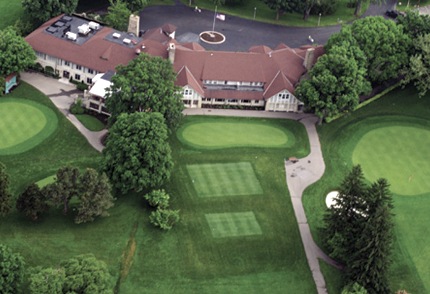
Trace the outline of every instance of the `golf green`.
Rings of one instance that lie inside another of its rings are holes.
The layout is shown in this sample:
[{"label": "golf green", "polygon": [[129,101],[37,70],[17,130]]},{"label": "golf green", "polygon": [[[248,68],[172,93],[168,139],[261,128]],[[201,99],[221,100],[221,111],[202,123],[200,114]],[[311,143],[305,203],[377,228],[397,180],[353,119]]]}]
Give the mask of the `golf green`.
[{"label": "golf green", "polygon": [[352,160],[354,164],[360,164],[367,179],[373,181],[383,177],[387,179],[391,185],[391,192],[402,195],[416,195],[430,192],[430,181],[428,180],[430,176],[430,152],[428,148],[430,144],[430,130],[418,127],[408,126],[390,126],[388,127],[381,127],[370,131],[364,134],[357,144],[352,155]]},{"label": "golf green", "polygon": [[290,145],[290,140],[293,142],[294,135],[287,130],[272,124],[262,121],[249,120],[251,121],[239,121],[233,122],[225,121],[195,122],[184,125],[178,132],[178,138],[184,143],[199,148],[206,148],[211,149],[235,147],[286,147]]},{"label": "golf green", "polygon": [[31,149],[39,144],[51,135],[57,127],[58,123],[58,119],[55,113],[47,107],[35,102],[23,99],[9,98],[2,98],[0,101],[0,155],[8,155],[21,153]]}]

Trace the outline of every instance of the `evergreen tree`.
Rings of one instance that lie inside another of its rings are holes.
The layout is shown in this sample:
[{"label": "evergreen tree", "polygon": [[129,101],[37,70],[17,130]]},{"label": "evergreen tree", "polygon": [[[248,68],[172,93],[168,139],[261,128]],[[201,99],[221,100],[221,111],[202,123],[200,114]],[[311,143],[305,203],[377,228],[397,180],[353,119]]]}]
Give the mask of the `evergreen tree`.
[{"label": "evergreen tree", "polygon": [[0,216],[4,216],[8,214],[10,212],[11,208],[10,200],[11,198],[11,194],[9,190],[10,183],[9,176],[6,172],[6,168],[4,164],[0,162]]}]

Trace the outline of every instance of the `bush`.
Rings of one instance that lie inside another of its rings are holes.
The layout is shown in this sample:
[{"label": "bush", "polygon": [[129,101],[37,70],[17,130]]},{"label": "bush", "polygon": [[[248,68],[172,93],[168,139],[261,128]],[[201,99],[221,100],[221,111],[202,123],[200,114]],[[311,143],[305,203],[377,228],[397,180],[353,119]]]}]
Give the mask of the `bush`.
[{"label": "bush", "polygon": [[83,106],[83,103],[81,98],[78,98],[75,103],[73,103],[70,107],[70,112],[73,114],[84,114],[85,110]]},{"label": "bush", "polygon": [[319,15],[320,12],[323,15],[330,15],[335,13],[337,8],[337,1],[335,0],[322,0],[320,3],[315,5],[311,11],[311,14],[314,15]]},{"label": "bush", "polygon": [[179,216],[179,210],[175,210],[165,209],[158,207],[156,211],[153,211],[150,215],[150,222],[161,229],[166,230],[170,230],[173,226],[175,224],[179,221],[180,217]]},{"label": "bush", "polygon": [[162,189],[158,190],[153,190],[153,191],[149,193],[144,195],[144,197],[149,203],[152,207],[155,207],[166,208],[169,206],[169,202],[170,196]]},{"label": "bush", "polygon": [[82,82],[78,82],[80,83],[77,83],[77,89],[81,91],[87,90],[88,89],[88,85]]}]

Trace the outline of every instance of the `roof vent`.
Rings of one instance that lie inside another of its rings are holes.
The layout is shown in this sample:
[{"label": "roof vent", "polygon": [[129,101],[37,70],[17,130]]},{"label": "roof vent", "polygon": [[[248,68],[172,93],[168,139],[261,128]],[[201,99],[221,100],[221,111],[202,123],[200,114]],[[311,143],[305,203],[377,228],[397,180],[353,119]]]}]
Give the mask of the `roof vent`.
[{"label": "roof vent", "polygon": [[99,30],[100,28],[100,24],[96,22],[90,21],[88,24],[91,29],[95,30]]},{"label": "roof vent", "polygon": [[123,43],[129,45],[131,42],[131,40],[127,38],[125,38],[124,40],[123,38]]},{"label": "roof vent", "polygon": [[78,27],[79,34],[86,35],[90,32],[90,28],[88,24],[81,24],[83,25],[79,26]]},{"label": "roof vent", "polygon": [[72,32],[66,32],[67,39],[74,41],[76,41],[77,37],[77,34]]},{"label": "roof vent", "polygon": [[117,33],[113,33],[112,37],[113,35],[113,38],[118,39],[121,37],[121,34]]}]

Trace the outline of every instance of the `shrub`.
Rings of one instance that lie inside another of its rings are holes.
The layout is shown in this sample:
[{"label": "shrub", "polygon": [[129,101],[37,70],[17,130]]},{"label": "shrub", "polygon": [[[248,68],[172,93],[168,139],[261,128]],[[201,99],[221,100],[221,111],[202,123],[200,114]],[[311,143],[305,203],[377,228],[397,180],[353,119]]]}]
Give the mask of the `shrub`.
[{"label": "shrub", "polygon": [[85,110],[83,106],[83,103],[81,98],[78,98],[70,107],[70,112],[73,114],[82,114],[86,111]]},{"label": "shrub", "polygon": [[49,76],[53,76],[55,75],[54,72],[54,68],[50,66],[46,66],[44,70],[45,74]]},{"label": "shrub", "polygon": [[166,208],[169,206],[169,202],[170,196],[162,189],[158,190],[153,190],[153,191],[149,193],[144,195],[144,197],[149,203],[152,207],[155,207]]},{"label": "shrub", "polygon": [[153,225],[158,227],[161,229],[166,230],[170,230],[173,226],[175,224],[179,221],[180,217],[179,216],[179,210],[175,210],[165,209],[158,207],[157,210],[153,211],[150,215],[150,221]]},{"label": "shrub", "polygon": [[77,82],[77,89],[81,91],[83,91],[88,89],[88,85],[83,82],[79,82],[78,84]]}]

